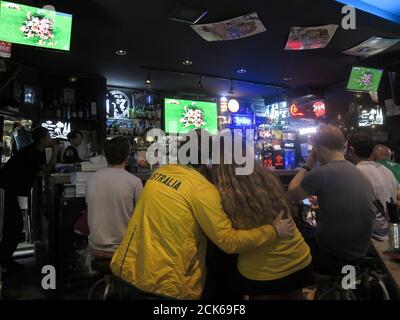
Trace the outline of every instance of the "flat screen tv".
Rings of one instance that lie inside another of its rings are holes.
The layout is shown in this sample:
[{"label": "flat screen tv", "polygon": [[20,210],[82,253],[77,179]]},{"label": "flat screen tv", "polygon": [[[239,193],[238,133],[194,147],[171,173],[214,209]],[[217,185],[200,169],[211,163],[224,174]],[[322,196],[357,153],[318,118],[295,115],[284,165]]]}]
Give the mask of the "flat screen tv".
[{"label": "flat screen tv", "polygon": [[349,81],[347,86],[347,90],[353,91],[368,92],[377,92],[379,87],[383,72],[383,70],[367,68],[363,67],[353,67],[351,73]]},{"label": "flat screen tv", "polygon": [[0,40],[17,44],[60,50],[69,51],[70,47],[72,23],[72,15],[40,8],[33,7],[5,1],[0,1]]},{"label": "flat screen tv", "polygon": [[217,102],[211,102],[188,100],[165,98],[164,107],[165,133],[185,133],[197,129],[204,129],[208,131],[212,134],[218,133]]}]

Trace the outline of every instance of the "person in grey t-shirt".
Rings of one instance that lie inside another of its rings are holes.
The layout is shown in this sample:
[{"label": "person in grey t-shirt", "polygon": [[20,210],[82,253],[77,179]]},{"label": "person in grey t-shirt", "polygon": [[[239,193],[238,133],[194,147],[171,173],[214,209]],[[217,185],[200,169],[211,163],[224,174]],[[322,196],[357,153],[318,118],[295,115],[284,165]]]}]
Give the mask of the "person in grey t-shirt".
[{"label": "person in grey t-shirt", "polygon": [[393,173],[389,169],[382,165],[371,160],[370,159],[374,150],[374,142],[372,137],[368,132],[360,131],[352,134],[348,137],[346,149],[346,157],[365,175],[372,185],[375,197],[383,206],[385,210],[383,213],[376,210],[376,217],[373,231],[375,236],[386,236],[388,231],[388,226],[386,202],[396,201],[400,201],[400,186]]},{"label": "person in grey t-shirt", "polygon": [[[340,129],[334,126],[328,125],[321,128],[315,136],[313,150],[310,154],[305,165],[290,183],[289,188],[289,195],[293,201],[300,201],[312,195],[317,195],[320,208],[317,226],[312,237],[306,240],[311,250],[315,272],[323,274],[340,274],[342,267],[348,264],[356,264],[366,256],[370,243],[374,218],[374,195],[370,182],[354,165],[344,159],[345,139]],[[314,167],[318,161],[321,167]]]},{"label": "person in grey t-shirt", "polygon": [[105,142],[105,155],[108,163],[108,167],[96,172],[88,179],[86,187],[86,200],[88,208],[89,245],[90,249],[90,254],[95,257],[111,257],[121,242],[126,231],[129,222],[143,188],[142,183],[139,178],[131,174],[125,170],[125,165],[130,149],[129,141],[123,137],[116,137]]}]

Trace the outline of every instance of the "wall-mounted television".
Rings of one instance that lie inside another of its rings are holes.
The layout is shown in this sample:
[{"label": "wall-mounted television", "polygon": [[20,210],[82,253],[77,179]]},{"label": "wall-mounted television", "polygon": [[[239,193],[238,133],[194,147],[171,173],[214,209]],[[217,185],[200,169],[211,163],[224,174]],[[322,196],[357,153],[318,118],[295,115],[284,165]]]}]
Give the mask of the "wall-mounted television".
[{"label": "wall-mounted television", "polygon": [[353,67],[350,76],[347,87],[347,90],[353,91],[366,92],[377,92],[382,78],[383,70],[369,68],[361,67]]},{"label": "wall-mounted television", "polygon": [[72,24],[72,15],[40,8],[20,4],[4,1],[0,1],[0,40],[18,44],[60,50],[69,51],[70,47]]},{"label": "wall-mounted television", "polygon": [[204,129],[208,131],[212,134],[218,133],[217,102],[212,102],[189,100],[176,99],[170,98],[165,98],[164,103],[164,110],[165,132],[168,133],[185,133],[197,129]]}]

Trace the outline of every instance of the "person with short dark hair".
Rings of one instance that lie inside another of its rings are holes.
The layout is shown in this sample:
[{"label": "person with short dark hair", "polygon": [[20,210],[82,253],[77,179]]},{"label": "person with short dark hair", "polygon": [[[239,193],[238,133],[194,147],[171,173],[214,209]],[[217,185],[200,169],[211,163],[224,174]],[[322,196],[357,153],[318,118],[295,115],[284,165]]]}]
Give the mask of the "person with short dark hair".
[{"label": "person with short dark hair", "polygon": [[[56,162],[59,146],[50,137],[48,130],[42,127],[38,127],[32,131],[32,139],[33,143],[21,149],[13,156],[8,161],[0,170],[0,188],[5,191],[3,230],[2,240],[0,238],[0,262],[1,266],[11,272],[21,266],[13,261],[12,256],[18,244],[20,235],[23,228],[23,221],[21,212],[18,201],[19,196],[28,196],[36,178],[39,175],[43,176],[50,174]],[[53,149],[51,161],[46,165],[45,148],[50,147]]]},{"label": "person with short dark hair", "polygon": [[[345,138],[339,128],[331,125],[327,125],[320,128],[314,139],[313,148],[305,164],[291,182],[289,186],[289,195],[293,201],[300,201],[314,195],[318,197],[319,213],[317,226],[311,238],[305,239],[310,246],[315,272],[321,274],[341,274],[342,266],[356,264],[366,256],[369,248],[374,218],[374,196],[372,187],[367,178],[352,164],[344,159]],[[318,161],[320,166],[315,166]]]},{"label": "person with short dark hair", "polygon": [[80,131],[76,130],[70,132],[67,136],[68,139],[71,145],[66,148],[63,155],[63,163],[68,164],[72,164],[79,163],[83,162],[79,156],[78,149],[82,142],[83,135]]},{"label": "person with short dark hair", "polygon": [[137,177],[125,170],[126,163],[130,150],[130,146],[129,142],[126,138],[121,136],[106,141],[104,147],[105,156],[108,163],[108,167],[96,172],[88,179],[86,188],[86,201],[88,209],[89,243],[92,256],[97,257],[111,257],[115,250],[116,250],[122,239],[139,197],[143,188],[141,180]]},{"label": "person with short dark hair", "polygon": [[[352,134],[348,137],[346,152],[348,158],[369,180],[373,188],[375,199],[379,200],[386,210],[386,202],[395,201],[400,201],[400,185],[391,171],[383,165],[372,160],[371,159],[375,147],[372,136],[367,132],[360,131]],[[376,210],[376,218],[374,228],[374,234],[381,236],[386,236],[388,229],[388,222],[386,218],[387,212],[379,212]]]}]

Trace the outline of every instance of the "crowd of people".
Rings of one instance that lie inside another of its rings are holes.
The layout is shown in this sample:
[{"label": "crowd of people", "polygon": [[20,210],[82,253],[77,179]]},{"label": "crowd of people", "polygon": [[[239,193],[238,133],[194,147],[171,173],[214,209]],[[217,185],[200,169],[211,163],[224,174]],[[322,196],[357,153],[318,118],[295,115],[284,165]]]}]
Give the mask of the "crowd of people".
[{"label": "crowd of people", "polygon": [[[340,129],[329,124],[320,128],[313,141],[313,148],[304,165],[293,179],[286,192],[271,171],[256,163],[251,175],[237,175],[235,169],[240,166],[232,156],[219,164],[200,164],[200,158],[194,163],[164,165],[154,172],[143,187],[138,178],[124,170],[129,153],[129,142],[121,136],[107,141],[103,149],[109,166],[92,175],[87,184],[87,216],[90,252],[94,259],[102,259],[110,264],[111,271],[129,290],[131,299],[198,299],[215,298],[208,284],[219,280],[211,276],[224,274],[230,286],[224,289],[252,299],[304,299],[303,289],[318,283],[318,275],[339,275],[344,265],[358,265],[368,254],[371,238],[385,236],[388,228],[387,212],[383,212],[373,203],[378,200],[384,205],[392,200],[400,203],[399,165],[391,161],[391,153],[387,146],[374,145],[371,135],[364,132],[357,132],[345,138]],[[42,128],[33,132],[33,145],[17,153],[1,170],[1,188],[6,190],[7,215],[5,221],[6,231],[0,244],[1,263],[9,266],[16,243],[15,236],[20,228],[20,222],[12,223],[18,216],[16,197],[27,192],[35,176],[54,165],[54,158],[46,165],[43,156],[44,147],[51,146],[56,153],[58,148]],[[295,222],[297,214],[294,204],[311,197],[317,201],[319,210],[317,226],[310,233],[300,229]],[[236,257],[219,265],[213,264],[207,253],[214,245],[222,256]],[[30,178],[26,185],[18,183],[9,175],[24,166]],[[67,150],[67,156],[76,157],[74,150]],[[28,168],[25,160],[28,152],[31,160]],[[199,149],[203,145],[199,138]],[[76,135],[70,139],[80,139]]]}]

